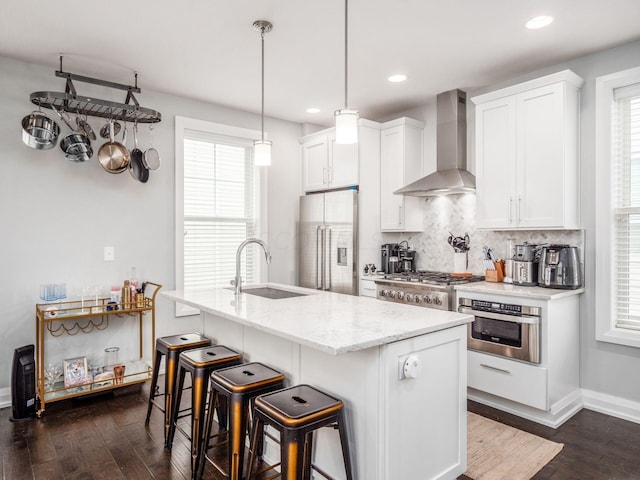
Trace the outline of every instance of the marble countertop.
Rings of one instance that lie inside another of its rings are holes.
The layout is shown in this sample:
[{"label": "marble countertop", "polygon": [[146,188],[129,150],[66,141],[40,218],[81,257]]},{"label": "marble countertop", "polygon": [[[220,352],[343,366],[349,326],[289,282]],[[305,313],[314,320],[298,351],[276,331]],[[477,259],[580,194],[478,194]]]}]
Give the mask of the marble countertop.
[{"label": "marble countertop", "polygon": [[260,285],[251,285],[245,288],[264,286],[306,294],[302,296],[280,299],[271,299],[245,293],[236,298],[233,290],[228,288],[214,288],[179,290],[161,292],[162,296],[198,309],[334,355],[366,349],[472,322],[474,317],[463,314],[382,301],[372,298],[341,294],[272,283]]},{"label": "marble countertop", "polygon": [[474,292],[519,297],[547,300],[552,300],[574,295],[582,294],[585,290],[584,288],[570,290],[523,286],[506,283],[488,282],[474,282],[455,286],[456,291]]}]

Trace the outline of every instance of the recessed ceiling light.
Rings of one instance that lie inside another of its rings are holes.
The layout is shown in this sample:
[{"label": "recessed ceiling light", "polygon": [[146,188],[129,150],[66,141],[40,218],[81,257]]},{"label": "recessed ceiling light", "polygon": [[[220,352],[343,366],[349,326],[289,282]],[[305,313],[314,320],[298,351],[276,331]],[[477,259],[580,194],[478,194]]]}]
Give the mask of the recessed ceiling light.
[{"label": "recessed ceiling light", "polygon": [[306,111],[308,113],[315,114],[320,112],[320,109],[315,107],[309,107],[311,108],[307,108]]},{"label": "recessed ceiling light", "polygon": [[526,28],[531,29],[535,29],[542,28],[549,25],[553,22],[553,17],[549,16],[538,16],[529,20],[526,24]]},{"label": "recessed ceiling light", "polygon": [[389,82],[396,83],[405,81],[407,78],[407,76],[403,74],[394,74],[396,75],[391,75],[388,79]]}]

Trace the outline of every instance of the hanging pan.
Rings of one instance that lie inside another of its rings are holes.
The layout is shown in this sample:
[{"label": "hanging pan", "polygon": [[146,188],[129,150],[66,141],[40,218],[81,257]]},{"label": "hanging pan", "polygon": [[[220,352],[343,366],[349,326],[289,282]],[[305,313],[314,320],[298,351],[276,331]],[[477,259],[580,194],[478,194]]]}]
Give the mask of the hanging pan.
[{"label": "hanging pan", "polygon": [[137,133],[137,122],[134,127],[134,148],[131,152],[131,159],[129,169],[131,176],[142,183],[146,183],[149,178],[149,171],[143,163],[143,159],[144,153],[138,148]]},{"label": "hanging pan", "polygon": [[[103,144],[98,151],[98,159],[101,165],[108,173],[117,174],[124,172],[128,168],[130,161],[130,154],[125,145],[114,140],[114,134],[113,123],[110,119],[109,125],[110,135],[109,141]],[[126,142],[126,126],[123,137],[123,142]]]},{"label": "hanging pan", "polygon": [[144,152],[144,156],[142,158],[142,162],[147,170],[153,170],[154,172],[160,168],[160,152],[153,147],[153,125],[149,125],[149,130],[151,133],[151,146]]}]

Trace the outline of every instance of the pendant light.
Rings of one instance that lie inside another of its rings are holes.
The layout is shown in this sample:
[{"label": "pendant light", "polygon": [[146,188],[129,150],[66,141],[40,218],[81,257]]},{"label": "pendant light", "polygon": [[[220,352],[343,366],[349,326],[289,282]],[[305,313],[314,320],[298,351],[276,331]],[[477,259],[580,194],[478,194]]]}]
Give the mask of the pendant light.
[{"label": "pendant light", "polygon": [[348,106],[348,20],[348,0],[345,0],[345,39],[344,46],[345,50],[344,61],[344,72],[345,76],[344,85],[344,93],[345,99],[344,104],[344,108],[339,110],[335,111],[336,129],[336,143],[341,144],[353,144],[358,142],[358,119],[359,115],[357,110],[349,109]]},{"label": "pendant light", "polygon": [[270,32],[273,27],[272,23],[264,20],[258,20],[253,23],[253,27],[261,32],[261,56],[262,60],[261,67],[261,133],[261,139],[254,141],[254,164],[257,166],[267,166],[271,165],[271,150],[272,142],[264,139],[264,34]]}]

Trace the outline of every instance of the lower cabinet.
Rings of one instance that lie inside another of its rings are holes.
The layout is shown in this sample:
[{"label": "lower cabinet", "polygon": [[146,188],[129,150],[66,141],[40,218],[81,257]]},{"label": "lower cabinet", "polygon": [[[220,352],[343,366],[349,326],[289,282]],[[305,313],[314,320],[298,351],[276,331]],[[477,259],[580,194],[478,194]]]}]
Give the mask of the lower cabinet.
[{"label": "lower cabinet", "polygon": [[359,292],[360,296],[364,296],[376,298],[377,297],[376,290],[376,286],[374,280],[364,279],[360,279]]},{"label": "lower cabinet", "polygon": [[477,352],[468,351],[468,386],[504,398],[543,410],[548,410],[547,368],[527,364]]}]

